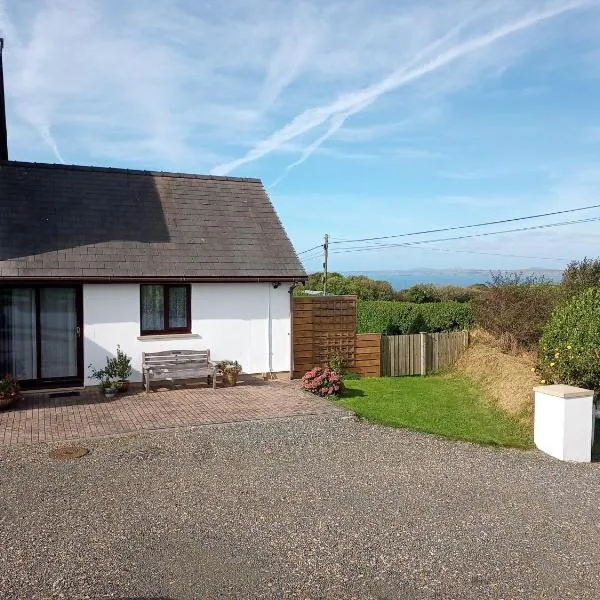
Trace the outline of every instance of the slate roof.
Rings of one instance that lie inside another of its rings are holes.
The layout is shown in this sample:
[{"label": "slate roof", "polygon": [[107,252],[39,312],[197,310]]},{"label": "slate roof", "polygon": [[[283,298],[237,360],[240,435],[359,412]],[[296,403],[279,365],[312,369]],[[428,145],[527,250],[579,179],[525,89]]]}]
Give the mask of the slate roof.
[{"label": "slate roof", "polygon": [[8,161],[0,163],[0,279],[119,280],[184,279],[190,281],[219,280],[303,280],[306,274],[264,189],[261,180],[104,168],[41,164]]}]

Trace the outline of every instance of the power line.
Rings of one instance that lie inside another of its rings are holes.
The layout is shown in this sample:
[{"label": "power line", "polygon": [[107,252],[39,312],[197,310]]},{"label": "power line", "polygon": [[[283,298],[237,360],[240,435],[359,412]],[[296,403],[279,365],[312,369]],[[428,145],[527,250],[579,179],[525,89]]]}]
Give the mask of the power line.
[{"label": "power line", "polygon": [[359,246],[341,249],[332,251],[331,254],[336,254],[376,250],[397,247],[415,247],[424,244],[475,238],[510,233],[543,229],[574,224],[600,221],[600,217],[569,221],[513,229],[458,236],[425,240],[419,240],[414,242],[404,243],[376,244],[369,246]]},{"label": "power line", "polygon": [[[518,258],[522,258],[536,260],[568,261],[570,258],[558,257],[546,257],[526,255],[522,255],[499,253],[486,252],[463,250],[456,250],[444,248],[428,247],[424,248],[421,246],[407,243],[405,244],[397,244],[392,247],[401,247],[416,250],[433,251],[449,253],[457,253],[475,255],[497,256],[501,257]],[[319,259],[319,254],[304,260],[306,262]],[[384,249],[389,246],[377,246],[379,247],[368,248],[373,250]],[[341,250],[339,253],[343,253]]]},{"label": "power line", "polygon": [[487,222],[475,224],[450,227],[391,235],[357,239],[347,239],[331,240],[329,244],[337,244],[354,243],[380,240],[419,235],[472,228],[520,221],[564,214],[597,208],[600,208],[600,204],[570,209],[534,215]]},{"label": "power line", "polygon": [[324,246],[321,244],[318,245],[313,247],[298,253],[296,254],[299,256],[301,255],[309,252],[316,249],[320,249]]}]

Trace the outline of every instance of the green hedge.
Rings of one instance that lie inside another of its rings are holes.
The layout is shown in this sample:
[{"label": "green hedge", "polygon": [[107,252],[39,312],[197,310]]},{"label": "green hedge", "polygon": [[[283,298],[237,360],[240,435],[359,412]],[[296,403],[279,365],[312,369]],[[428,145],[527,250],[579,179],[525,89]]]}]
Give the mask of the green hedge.
[{"label": "green hedge", "polygon": [[461,303],[453,301],[418,304],[405,302],[387,301],[358,301],[358,333],[407,334],[411,333],[448,331],[472,328],[474,321],[470,303]]}]

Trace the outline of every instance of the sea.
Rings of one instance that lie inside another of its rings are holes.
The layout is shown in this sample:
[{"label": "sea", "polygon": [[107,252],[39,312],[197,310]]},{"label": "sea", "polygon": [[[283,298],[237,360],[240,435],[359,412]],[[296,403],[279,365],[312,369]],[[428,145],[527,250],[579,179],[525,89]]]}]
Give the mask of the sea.
[{"label": "sea", "polygon": [[[452,285],[465,287],[476,284],[484,284],[490,282],[493,273],[501,272],[505,274],[514,273],[514,271],[468,270],[426,270],[396,271],[392,270],[382,271],[365,271],[343,272],[342,275],[364,275],[372,279],[388,281],[396,291],[409,288],[417,284],[432,284],[438,286]],[[525,276],[532,275],[555,281],[560,281],[563,271],[539,269],[517,271]]]}]

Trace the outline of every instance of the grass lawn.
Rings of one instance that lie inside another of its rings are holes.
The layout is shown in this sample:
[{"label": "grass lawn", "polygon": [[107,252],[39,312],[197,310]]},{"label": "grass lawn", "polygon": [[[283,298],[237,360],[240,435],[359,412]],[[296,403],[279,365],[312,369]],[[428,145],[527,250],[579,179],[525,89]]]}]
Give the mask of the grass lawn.
[{"label": "grass lawn", "polygon": [[530,430],[516,419],[487,403],[480,388],[467,377],[455,375],[440,375],[424,377],[370,378],[345,381],[346,391],[338,403],[354,411],[357,415],[370,421],[395,427],[401,427],[467,441],[484,444],[527,448],[532,447],[532,438]]}]

